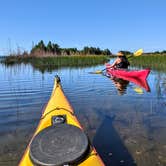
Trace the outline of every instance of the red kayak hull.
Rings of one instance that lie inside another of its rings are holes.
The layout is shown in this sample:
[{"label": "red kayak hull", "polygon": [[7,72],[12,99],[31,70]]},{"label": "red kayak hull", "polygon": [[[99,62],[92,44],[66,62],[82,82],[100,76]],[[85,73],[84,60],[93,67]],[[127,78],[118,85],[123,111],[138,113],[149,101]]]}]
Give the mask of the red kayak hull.
[{"label": "red kayak hull", "polygon": [[147,80],[146,80],[150,72],[150,69],[136,70],[132,70],[116,69],[112,69],[110,68],[110,64],[106,64],[106,70],[107,74],[113,76],[124,79],[125,80],[131,81],[131,82],[135,83],[135,84],[140,86],[144,88],[146,91],[150,91],[149,84],[148,86]]}]

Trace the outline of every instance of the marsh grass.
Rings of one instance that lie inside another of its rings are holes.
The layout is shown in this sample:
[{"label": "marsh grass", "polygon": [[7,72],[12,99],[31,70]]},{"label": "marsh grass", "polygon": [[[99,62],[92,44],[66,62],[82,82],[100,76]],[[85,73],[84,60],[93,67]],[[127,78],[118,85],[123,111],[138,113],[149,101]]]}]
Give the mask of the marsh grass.
[{"label": "marsh grass", "polygon": [[135,57],[130,60],[130,64],[131,66],[135,66],[143,68],[149,68],[155,70],[162,71],[166,71],[166,54],[157,54],[153,55],[151,54],[147,54],[149,55],[144,55],[137,57]]},{"label": "marsh grass", "polygon": [[104,55],[77,55],[74,56],[50,56],[42,57],[24,56],[9,56],[5,58],[2,62],[4,64],[8,66],[22,63],[26,64],[30,63],[33,67],[37,68],[41,68],[42,70],[49,69],[49,70],[54,69],[61,67],[76,67],[91,66],[95,65],[102,64],[109,61],[109,57]]},{"label": "marsh grass", "polygon": [[66,66],[86,66],[100,64],[108,61],[109,59],[108,57],[104,56],[93,56],[89,55],[91,56],[68,56],[56,57],[52,57],[38,58],[32,59],[31,63],[36,66],[51,66],[53,65],[57,67]]}]

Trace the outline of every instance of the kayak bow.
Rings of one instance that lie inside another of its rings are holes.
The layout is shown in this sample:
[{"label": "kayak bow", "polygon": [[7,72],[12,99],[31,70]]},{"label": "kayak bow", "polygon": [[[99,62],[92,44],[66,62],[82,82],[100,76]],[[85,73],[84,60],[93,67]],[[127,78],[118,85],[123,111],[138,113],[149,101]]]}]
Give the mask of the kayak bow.
[{"label": "kayak bow", "polygon": [[32,166],[36,165],[45,166],[73,165],[86,166],[93,166],[91,165],[100,166],[104,166],[104,165],[100,157],[97,153],[94,147],[90,144],[89,140],[86,135],[83,131],[83,129],[77,119],[72,108],[64,94],[61,86],[59,77],[56,76],[53,89],[52,94],[42,114],[41,119],[37,128],[20,162],[19,166]]}]

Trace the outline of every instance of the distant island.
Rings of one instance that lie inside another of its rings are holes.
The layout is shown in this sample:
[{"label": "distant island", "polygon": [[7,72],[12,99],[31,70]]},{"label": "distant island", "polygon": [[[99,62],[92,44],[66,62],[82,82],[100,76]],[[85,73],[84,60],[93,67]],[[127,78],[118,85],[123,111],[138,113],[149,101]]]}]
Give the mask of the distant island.
[{"label": "distant island", "polygon": [[50,41],[46,44],[45,44],[42,39],[41,41],[37,43],[38,44],[32,46],[32,48],[29,53],[26,51],[25,50],[22,54],[18,47],[16,54],[15,53],[11,53],[10,56],[33,56],[37,57],[52,56],[60,56],[77,55],[112,55],[111,51],[109,49],[105,49],[103,50],[98,47],[90,47],[86,46],[81,50],[76,49],[78,48],[62,48],[57,44]]},{"label": "distant island", "polygon": [[21,52],[18,47],[16,54],[15,52],[14,52],[4,58],[4,60],[0,62],[3,63],[7,65],[12,65],[16,64],[25,63],[25,64],[29,63],[36,67],[55,68],[63,66],[89,66],[93,65],[102,64],[109,61],[111,55],[112,56],[113,56],[110,50],[109,49],[105,49],[103,50],[97,47],[90,47],[86,46],[81,50],[76,49],[78,48],[62,48],[57,44],[50,41],[46,45],[42,40],[35,45],[34,45],[30,51],[30,52],[25,51]]},{"label": "distant island", "polygon": [[[36,44],[31,47],[33,48],[29,51],[31,52],[25,51],[21,52],[18,48],[16,53],[11,53],[7,56],[2,58],[4,59],[0,62],[6,65],[11,65],[24,63],[25,64],[30,64],[35,67],[38,68],[43,71],[46,70],[50,70],[55,69],[59,67],[78,67],[91,66],[101,64],[103,64],[109,61],[111,57],[115,57],[117,55],[112,54],[110,50],[108,48],[106,49],[101,49],[98,47],[92,47],[86,46],[82,48],[84,49],[79,50],[76,48],[62,48],[57,44],[50,41],[46,44],[45,44],[42,39],[41,41]],[[166,50],[162,51],[158,51],[146,53],[145,52],[142,56],[128,59],[131,61],[131,66],[135,66],[139,67],[155,69],[160,70],[166,70]],[[132,54],[132,52],[128,51],[124,51],[120,50],[127,56]]]}]

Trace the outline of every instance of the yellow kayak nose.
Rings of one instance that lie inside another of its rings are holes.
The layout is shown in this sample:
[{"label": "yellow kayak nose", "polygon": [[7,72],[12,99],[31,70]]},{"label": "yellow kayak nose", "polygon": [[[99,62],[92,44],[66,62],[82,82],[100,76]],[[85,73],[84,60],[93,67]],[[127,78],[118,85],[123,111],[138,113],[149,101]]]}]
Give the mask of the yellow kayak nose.
[{"label": "yellow kayak nose", "polygon": [[38,165],[42,166],[53,165],[51,166],[68,165],[91,166],[103,166],[104,164],[94,148],[90,143],[88,139],[74,113],[74,111],[64,94],[60,81],[60,79],[57,75],[54,82],[54,85],[51,96],[42,114],[41,119],[37,128],[29,144],[26,149],[22,158],[18,166],[34,166]]}]

